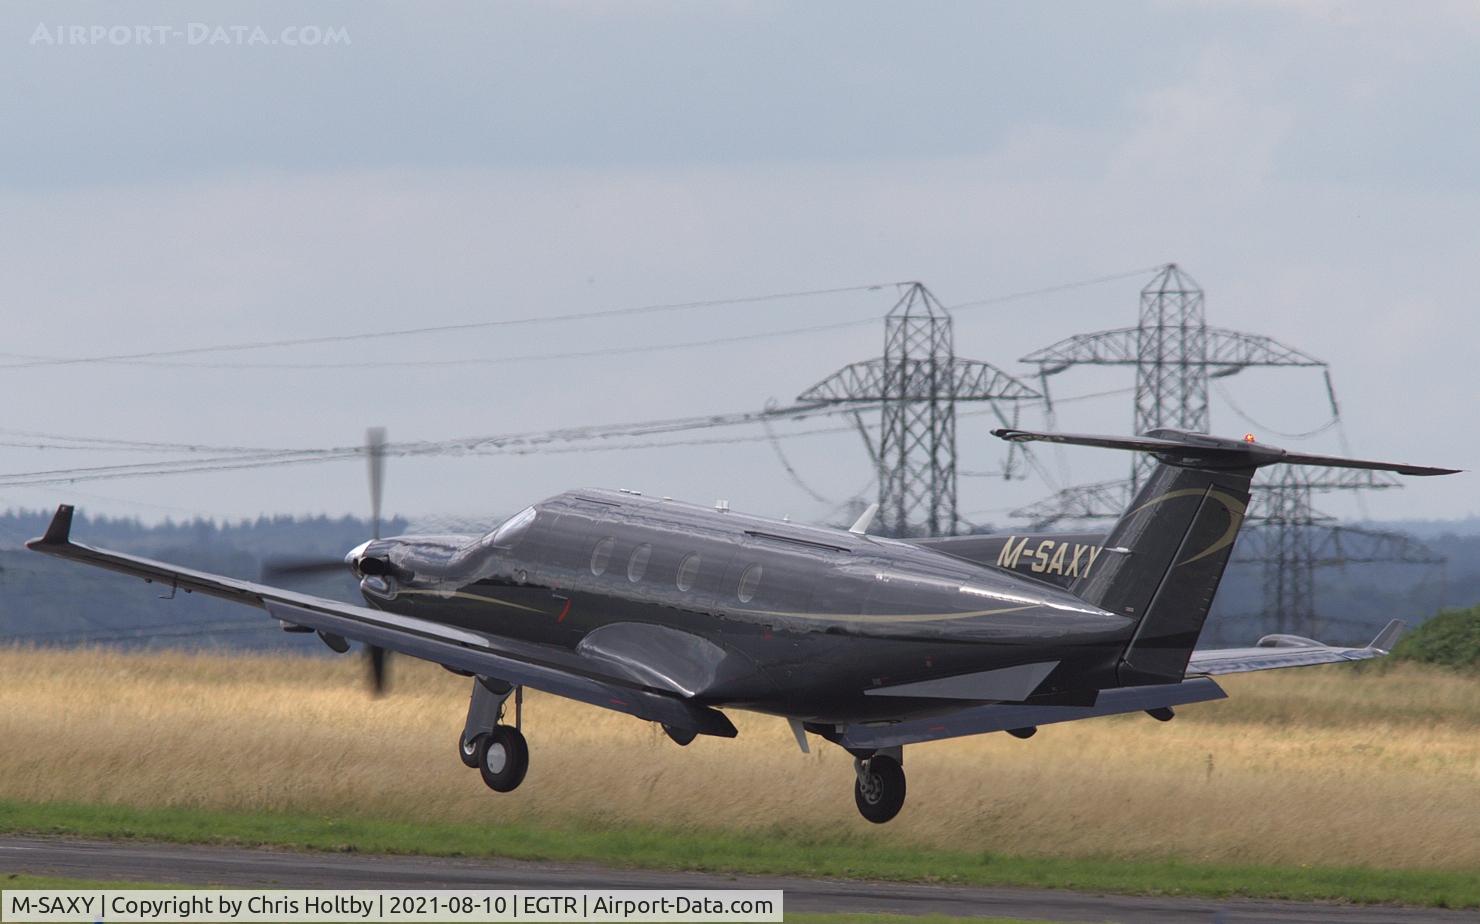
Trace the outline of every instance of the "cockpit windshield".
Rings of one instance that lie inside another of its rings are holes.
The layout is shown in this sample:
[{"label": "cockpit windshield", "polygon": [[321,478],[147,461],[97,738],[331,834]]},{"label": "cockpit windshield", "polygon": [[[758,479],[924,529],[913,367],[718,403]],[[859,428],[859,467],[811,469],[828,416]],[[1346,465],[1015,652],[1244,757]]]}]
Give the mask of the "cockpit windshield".
[{"label": "cockpit windshield", "polygon": [[511,549],[528,530],[535,520],[538,513],[533,506],[526,508],[508,519],[482,539],[480,543],[484,548]]}]

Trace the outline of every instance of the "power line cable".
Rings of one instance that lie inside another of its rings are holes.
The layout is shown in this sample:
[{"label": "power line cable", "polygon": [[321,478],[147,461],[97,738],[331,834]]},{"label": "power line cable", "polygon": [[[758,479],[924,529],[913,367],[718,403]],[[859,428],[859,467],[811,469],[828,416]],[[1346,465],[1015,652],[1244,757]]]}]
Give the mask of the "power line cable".
[{"label": "power line cable", "polygon": [[837,330],[880,323],[882,316],[870,316],[861,319],[749,334],[667,343],[606,347],[599,349],[530,354],[519,354],[496,357],[471,357],[419,360],[367,360],[336,362],[210,362],[128,361],[119,364],[158,367],[228,369],[325,370],[388,368],[438,368],[468,366],[488,366],[527,362],[543,362],[570,359],[585,359],[688,349],[757,341]]},{"label": "power line cable", "polygon": [[[366,360],[342,362],[242,362],[180,363],[139,361],[126,364],[183,368],[304,370],[374,368],[431,368],[469,366],[488,366],[522,362],[593,358],[707,347],[832,331],[877,323],[882,316],[872,316],[854,320],[749,334],[663,344],[648,344],[587,350],[491,357],[472,357],[426,360]],[[1144,275],[1158,267],[1152,267],[1021,291],[951,305],[951,310],[969,310],[1016,301],[1041,295],[1087,287]],[[791,297],[814,294],[832,294],[852,290],[834,289],[808,293],[794,293]],[[866,285],[867,290],[882,289],[885,285]],[[579,316],[562,316],[561,321]]]},{"label": "power line cable", "polygon": [[21,362],[0,364],[0,369],[95,363],[109,363],[221,352],[234,352],[296,346],[363,341],[367,340],[573,321],[699,309],[883,289],[898,282],[869,284],[694,301],[656,304],[551,315],[427,326],[394,330],[243,342],[194,347],[76,357],[29,356]]},{"label": "power line cable", "polygon": [[[754,334],[670,344],[649,344],[599,350],[486,358],[481,357],[435,360],[356,361],[337,363],[240,362],[180,363],[154,361],[172,357],[340,343],[483,329],[574,321],[700,309],[875,290],[906,284],[894,282],[629,307],[554,315],[460,323],[393,330],[244,342],[240,343],[76,357],[39,356],[28,354],[0,354],[19,361],[0,364],[0,370],[95,363],[177,368],[290,369],[321,369],[470,366],[593,357],[618,353],[638,353],[691,348],[822,332],[877,322],[878,317]],[[1156,267],[1123,272],[962,302],[949,308],[966,311],[1057,292],[1092,286],[1148,273]]]},{"label": "power line cable", "polygon": [[138,453],[151,454],[181,452],[255,452],[244,448],[216,447],[165,448],[136,447],[106,444],[66,443],[55,443],[42,440],[0,440],[0,447],[41,451],[72,452],[93,452]]},{"label": "power line cable", "polygon": [[1163,265],[1148,267],[1047,286],[962,302],[947,307],[951,312],[965,311],[1063,291],[1073,290],[1144,275],[1162,269]]},{"label": "power line cable", "polygon": [[[685,440],[670,440],[630,443],[542,448],[518,448],[478,454],[499,455],[562,454],[653,449],[765,442],[773,438],[768,434],[728,437],[697,438]],[[782,438],[793,438],[836,433],[853,432],[853,426],[840,426],[799,431],[783,434]],[[821,502],[832,503],[828,498],[816,498]]]},{"label": "power line cable", "polygon": [[[64,444],[74,444],[81,448],[104,450],[133,450],[228,453],[254,453],[292,451],[280,448],[229,446],[216,446],[194,443],[155,442],[102,437],[85,437],[0,427],[0,433],[23,438],[27,437]],[[43,448],[70,448],[62,445],[49,446]]]},{"label": "power line cable", "polygon": [[[549,431],[497,435],[437,441],[387,443],[384,452],[396,456],[486,454],[564,443],[646,436],[755,423],[765,419],[802,419],[846,413],[846,409],[809,405],[797,405],[760,411],[669,419]],[[103,466],[50,469],[0,475],[0,486],[59,484],[79,481],[249,469],[330,461],[364,456],[365,446],[352,446],[296,450],[248,455]],[[546,449],[524,451],[557,451]]]},{"label": "power line cable", "polygon": [[[386,455],[401,456],[592,451],[624,448],[624,444],[606,441],[757,423],[769,420],[793,420],[851,414],[870,406],[796,405],[756,411],[690,417],[435,441],[388,443],[385,448]],[[220,472],[334,461],[364,456],[364,446],[352,446],[278,451],[116,465],[49,469],[0,474],[0,486],[36,486],[135,477],[152,477],[203,472]],[[1115,389],[1058,399],[1060,404],[1125,393],[1130,389]],[[601,441],[600,445],[586,450],[554,448],[549,444]],[[679,442],[669,441],[631,446],[638,448],[707,444],[699,441]],[[961,413],[962,418],[993,411],[988,409]],[[731,440],[735,442],[754,441],[762,437]]]},{"label": "power line cable", "polygon": [[[775,433],[769,420],[764,420],[765,437],[769,442],[783,469],[793,483],[814,500],[824,504],[834,505],[837,503],[818,492],[803,480],[786,455]],[[852,430],[846,426],[841,428],[834,428],[841,430]]]},{"label": "power line cable", "polygon": [[1334,414],[1327,422],[1311,430],[1300,432],[1287,432],[1276,429],[1258,421],[1238,405],[1222,382],[1214,381],[1214,386],[1220,396],[1233,412],[1246,423],[1262,433],[1271,433],[1282,438],[1291,439],[1307,439],[1327,432],[1340,425],[1340,417]]}]

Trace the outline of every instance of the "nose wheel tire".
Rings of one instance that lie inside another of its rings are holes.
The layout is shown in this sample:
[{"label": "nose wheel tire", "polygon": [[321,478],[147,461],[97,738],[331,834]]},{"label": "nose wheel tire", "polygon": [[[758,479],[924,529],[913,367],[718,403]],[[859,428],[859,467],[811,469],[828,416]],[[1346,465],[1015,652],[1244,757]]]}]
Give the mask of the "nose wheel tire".
[{"label": "nose wheel tire", "polygon": [[471,740],[460,737],[459,748],[459,756],[463,764],[469,768],[477,768],[479,764],[478,752],[482,739],[485,735],[479,734],[474,736]]},{"label": "nose wheel tire", "polygon": [[868,821],[878,824],[887,822],[896,816],[905,802],[906,788],[905,775],[901,764],[890,756],[876,755],[858,765],[855,786],[855,800],[860,814]]},{"label": "nose wheel tire", "polygon": [[481,737],[477,749],[477,765],[483,780],[488,787],[498,792],[509,792],[517,788],[522,782],[528,769],[529,755],[527,744],[521,732],[513,726],[499,725],[490,733]]}]

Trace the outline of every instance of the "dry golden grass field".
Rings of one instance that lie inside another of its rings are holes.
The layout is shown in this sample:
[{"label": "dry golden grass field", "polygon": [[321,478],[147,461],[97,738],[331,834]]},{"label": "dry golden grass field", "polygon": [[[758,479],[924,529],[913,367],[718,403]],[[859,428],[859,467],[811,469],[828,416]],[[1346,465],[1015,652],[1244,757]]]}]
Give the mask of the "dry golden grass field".
[{"label": "dry golden grass field", "polygon": [[[453,754],[469,681],[403,657],[394,663],[390,696],[374,700],[365,692],[360,658],[324,659],[207,654],[29,650],[0,648],[0,799],[121,804],[499,824],[508,821],[566,826],[593,821],[682,828],[878,835],[852,807],[850,760],[819,740],[810,756],[799,753],[783,720],[737,712],[738,740],[704,739],[681,749],[646,722],[534,693],[526,699],[525,726],[533,754],[529,777],[516,794],[494,795]],[[1343,666],[1227,678],[1228,701],[1183,708],[1175,721],[1162,724],[1140,715],[1045,727],[1028,742],[998,735],[916,746],[908,752],[910,800],[888,832],[890,843],[1024,855],[1140,859],[1176,857],[1194,861],[1480,871],[1480,679],[1409,667],[1359,671]]]}]

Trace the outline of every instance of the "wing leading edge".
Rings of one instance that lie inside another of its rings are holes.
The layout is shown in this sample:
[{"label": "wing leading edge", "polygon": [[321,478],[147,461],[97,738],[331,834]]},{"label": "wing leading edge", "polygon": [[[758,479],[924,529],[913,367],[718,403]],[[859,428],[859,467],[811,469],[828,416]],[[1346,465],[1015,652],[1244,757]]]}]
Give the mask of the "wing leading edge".
[{"label": "wing leading edge", "polygon": [[538,645],[377,610],[71,542],[72,505],[61,505],[43,536],[26,543],[31,550],[134,576],[189,592],[198,592],[266,610],[274,618],[465,671],[473,672],[634,716],[709,735],[733,738],[738,732],[723,712],[608,675],[576,653],[546,645]]}]

